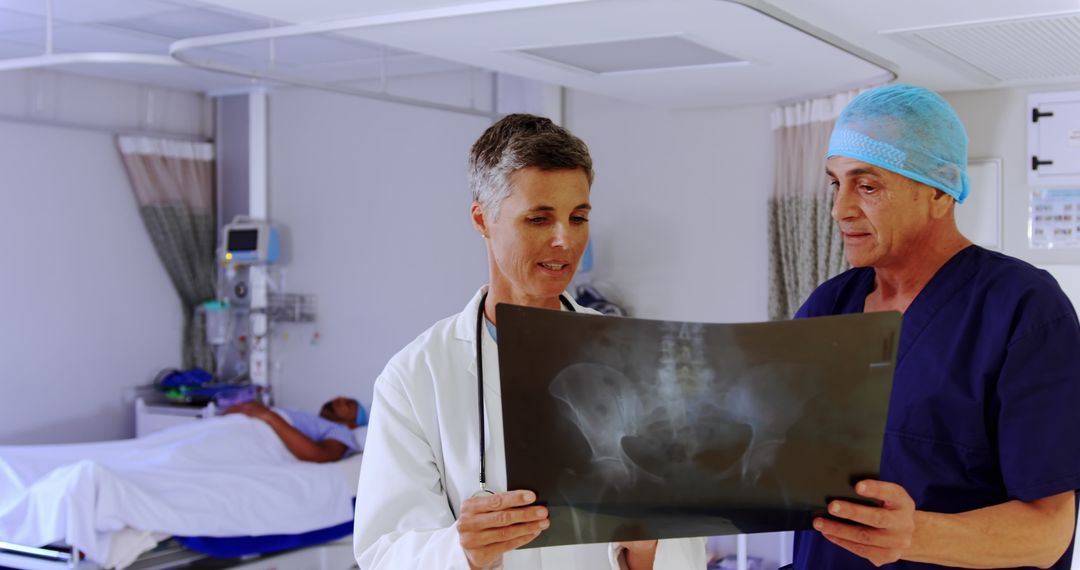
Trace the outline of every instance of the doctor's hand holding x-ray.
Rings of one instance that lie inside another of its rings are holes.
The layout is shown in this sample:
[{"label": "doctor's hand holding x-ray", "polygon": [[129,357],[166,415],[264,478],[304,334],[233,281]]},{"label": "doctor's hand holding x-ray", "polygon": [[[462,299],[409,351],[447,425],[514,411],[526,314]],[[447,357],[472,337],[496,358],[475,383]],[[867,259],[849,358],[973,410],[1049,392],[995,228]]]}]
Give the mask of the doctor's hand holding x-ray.
[{"label": "doctor's hand holding x-ray", "polygon": [[[471,565],[475,568],[485,568],[500,561],[503,553],[513,550],[530,542],[549,526],[547,509],[541,506],[530,506],[537,499],[531,491],[512,491],[504,493],[477,496],[466,500],[458,526],[462,546]],[[619,543],[620,550],[626,550],[621,554],[628,568],[652,568],[658,540]]]},{"label": "doctor's hand holding x-ray", "polygon": [[507,489],[495,311],[498,302],[559,310],[584,311],[565,292],[588,241],[592,163],[585,143],[548,119],[527,115],[509,115],[490,127],[471,148],[468,177],[472,193],[471,222],[486,244],[490,284],[480,289],[461,313],[438,322],[392,358],[377,380],[357,497],[354,539],[355,556],[361,570],[415,568],[536,570],[705,568],[704,539],[657,540],[622,544],[596,544],[519,550],[549,527],[548,513],[530,490]]},{"label": "doctor's hand holding x-ray", "polygon": [[485,568],[500,562],[503,554],[529,543],[549,526],[547,509],[541,506],[531,506],[536,499],[535,494],[529,491],[513,491],[473,497],[465,501],[458,523],[460,541],[469,562],[475,568]]}]

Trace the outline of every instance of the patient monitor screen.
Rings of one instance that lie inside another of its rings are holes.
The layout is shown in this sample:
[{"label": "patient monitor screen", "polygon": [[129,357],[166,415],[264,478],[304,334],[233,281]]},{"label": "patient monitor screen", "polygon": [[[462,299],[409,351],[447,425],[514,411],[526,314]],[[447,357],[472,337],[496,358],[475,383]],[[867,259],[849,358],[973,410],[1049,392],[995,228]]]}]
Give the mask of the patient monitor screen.
[{"label": "patient monitor screen", "polygon": [[899,313],[876,313],[754,324],[705,324],[608,317],[504,305],[496,308],[508,489],[531,489],[550,510],[551,526],[526,547],[806,529],[832,498],[855,498],[853,482],[878,472],[900,326]]},{"label": "patient monitor screen", "polygon": [[258,229],[244,229],[242,230],[233,230],[229,231],[227,239],[227,251],[252,251],[257,249],[258,243]]}]

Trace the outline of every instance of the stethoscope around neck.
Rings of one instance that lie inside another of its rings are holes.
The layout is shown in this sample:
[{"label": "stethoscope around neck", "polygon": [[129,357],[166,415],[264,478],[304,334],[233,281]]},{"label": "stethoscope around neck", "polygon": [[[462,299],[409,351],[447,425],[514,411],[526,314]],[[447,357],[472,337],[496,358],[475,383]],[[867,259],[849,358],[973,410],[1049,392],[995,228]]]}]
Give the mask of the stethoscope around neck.
[{"label": "stethoscope around neck", "polygon": [[[479,478],[480,490],[472,495],[474,497],[494,494],[494,492],[488,489],[486,483],[485,430],[485,418],[482,345],[485,309],[487,291],[481,297],[477,311],[475,349],[477,385],[478,393],[479,435],[479,449],[480,461]],[[570,301],[560,294],[559,299],[563,306],[571,312],[577,312]]]}]

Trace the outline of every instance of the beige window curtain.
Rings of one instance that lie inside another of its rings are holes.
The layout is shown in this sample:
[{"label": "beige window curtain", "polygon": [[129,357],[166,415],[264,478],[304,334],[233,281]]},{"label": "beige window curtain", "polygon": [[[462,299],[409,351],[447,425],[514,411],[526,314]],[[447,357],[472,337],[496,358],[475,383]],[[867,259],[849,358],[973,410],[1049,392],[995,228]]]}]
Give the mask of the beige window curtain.
[{"label": "beige window curtain", "polygon": [[184,316],[182,343],[182,363],[185,368],[196,366],[212,372],[215,368],[213,352],[206,342],[204,324],[195,320],[195,307],[215,296],[215,254],[216,238],[215,201],[213,184],[214,146],[208,143],[127,136],[119,136],[117,144],[133,190],[140,213],[151,240],[181,300]]},{"label": "beige window curtain", "polygon": [[825,156],[831,131],[840,112],[859,92],[854,91],[780,107],[773,111],[772,122],[777,151],[774,192],[769,201],[769,242],[770,254],[769,277],[769,317],[774,320],[790,319],[817,285],[848,268],[840,235],[831,217],[831,196],[825,173]]}]

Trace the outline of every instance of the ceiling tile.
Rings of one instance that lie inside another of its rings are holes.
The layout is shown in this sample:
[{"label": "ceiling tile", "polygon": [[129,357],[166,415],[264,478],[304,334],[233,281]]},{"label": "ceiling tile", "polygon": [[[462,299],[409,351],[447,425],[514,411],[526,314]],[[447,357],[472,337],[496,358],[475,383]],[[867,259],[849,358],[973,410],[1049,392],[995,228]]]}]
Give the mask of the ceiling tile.
[{"label": "ceiling tile", "polygon": [[132,82],[176,89],[199,91],[234,88],[251,85],[251,80],[243,77],[215,73],[179,66],[158,66],[131,64],[76,64],[52,68],[58,71]]},{"label": "ceiling tile", "polygon": [[205,0],[158,0],[158,1],[169,4],[182,8],[200,8],[213,6],[214,8],[219,6]]},{"label": "ceiling tile", "polygon": [[[22,30],[0,33],[0,39],[21,44],[30,45],[40,52],[44,52],[45,43],[46,39],[44,30]],[[55,24],[53,33],[54,35],[54,46],[56,35],[70,24]]]},{"label": "ceiling tile", "polygon": [[244,31],[266,28],[270,23],[268,19],[231,14],[216,10],[192,8],[182,8],[140,17],[107,21],[110,26],[177,39]]},{"label": "ceiling tile", "polygon": [[311,36],[286,37],[275,40],[275,48],[276,56],[279,60],[292,64],[298,64],[307,62],[320,63],[326,63],[376,59],[383,57],[382,47],[373,43],[316,35]]},{"label": "ceiling tile", "polygon": [[6,32],[17,31],[35,30],[44,35],[45,23],[45,19],[41,17],[21,13],[0,8],[0,35]]},{"label": "ceiling tile", "polygon": [[296,37],[275,38],[272,51],[270,40],[263,40],[222,45],[212,48],[198,48],[185,52],[192,57],[258,69],[265,69],[270,66],[271,52],[276,67],[289,68],[312,65],[323,66],[330,64],[353,62],[378,62],[384,55],[389,58],[412,55],[405,51],[358,40],[327,35],[312,35]]},{"label": "ceiling tile", "polygon": [[0,41],[0,59],[4,59],[35,56],[41,55],[42,50],[35,46],[24,44],[4,41]]},{"label": "ceiling tile", "polygon": [[[53,17],[58,20],[80,23],[97,22],[116,19],[139,18],[175,9],[174,5],[152,0],[53,0]],[[46,0],[0,0],[0,8],[43,17],[46,12]]]},{"label": "ceiling tile", "polygon": [[[81,25],[67,24],[54,27],[53,40],[54,50],[60,52],[97,52],[102,51],[115,52],[150,53],[168,55],[169,40],[96,25]],[[42,34],[34,32],[12,32],[0,35],[0,39],[35,45],[44,49],[44,40]]]},{"label": "ceiling tile", "polygon": [[[269,69],[269,55],[259,46],[246,44],[239,46],[225,46],[217,48],[201,48],[186,53],[198,61],[206,61],[253,71],[260,71]],[[284,63],[278,62],[277,67],[287,67]]]},{"label": "ceiling tile", "polygon": [[250,14],[259,14],[292,23],[320,21],[344,18],[359,17],[434,9],[447,8],[469,4],[476,4],[490,0],[207,0],[209,4],[228,8]]},{"label": "ceiling tile", "polygon": [[381,62],[376,60],[342,62],[319,65],[305,65],[290,72],[290,76],[307,81],[347,84],[354,82],[376,80],[381,77],[384,69],[388,78],[401,76],[469,69],[466,65],[418,54],[389,57],[384,68]]}]

